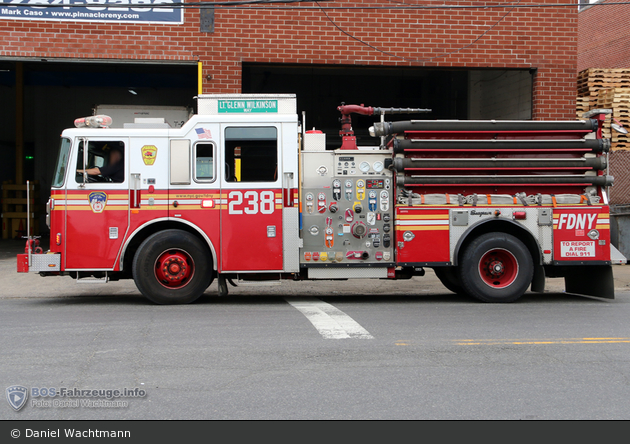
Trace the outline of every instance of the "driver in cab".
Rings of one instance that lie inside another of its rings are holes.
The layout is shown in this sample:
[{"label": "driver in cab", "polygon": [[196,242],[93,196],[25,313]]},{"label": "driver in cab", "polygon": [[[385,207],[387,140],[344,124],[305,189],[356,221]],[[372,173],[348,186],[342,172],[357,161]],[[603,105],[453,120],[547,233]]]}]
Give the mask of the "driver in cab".
[{"label": "driver in cab", "polygon": [[122,151],[118,146],[113,146],[110,151],[107,166],[89,168],[84,170],[80,169],[77,170],[78,173],[86,173],[91,176],[96,176],[100,175],[111,180],[113,182],[124,182],[124,164]]}]

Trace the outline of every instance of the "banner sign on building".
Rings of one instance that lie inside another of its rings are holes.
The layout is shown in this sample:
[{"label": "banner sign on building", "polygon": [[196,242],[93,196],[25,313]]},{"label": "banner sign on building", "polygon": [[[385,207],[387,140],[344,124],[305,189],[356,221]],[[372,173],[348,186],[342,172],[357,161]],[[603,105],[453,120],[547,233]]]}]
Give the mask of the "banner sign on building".
[{"label": "banner sign on building", "polygon": [[182,4],[183,0],[0,0],[0,19],[32,20],[77,21],[133,23],[150,23],[183,24],[183,8],[169,7],[169,5]]}]

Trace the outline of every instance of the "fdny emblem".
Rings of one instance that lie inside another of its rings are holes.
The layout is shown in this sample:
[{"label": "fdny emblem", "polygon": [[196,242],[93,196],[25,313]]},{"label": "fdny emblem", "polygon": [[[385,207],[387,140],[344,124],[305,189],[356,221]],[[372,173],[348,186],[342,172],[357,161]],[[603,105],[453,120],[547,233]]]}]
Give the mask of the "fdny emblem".
[{"label": "fdny emblem", "polygon": [[107,194],[103,192],[93,192],[88,195],[91,209],[95,213],[102,213],[106,206],[107,198]]},{"label": "fdny emblem", "polygon": [[157,147],[153,145],[146,145],[141,148],[142,157],[144,164],[149,166],[154,164],[157,154]]},{"label": "fdny emblem", "polygon": [[6,394],[8,402],[15,411],[19,411],[26,403],[28,396],[28,391],[26,387],[17,385],[6,388]]}]

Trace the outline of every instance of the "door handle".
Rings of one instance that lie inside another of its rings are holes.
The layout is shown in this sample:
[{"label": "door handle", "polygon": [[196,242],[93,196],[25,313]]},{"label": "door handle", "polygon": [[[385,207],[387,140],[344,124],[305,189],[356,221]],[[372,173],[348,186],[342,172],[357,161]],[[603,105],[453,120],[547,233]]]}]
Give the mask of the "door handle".
[{"label": "door handle", "polygon": [[130,207],[135,209],[140,208],[141,196],[140,181],[141,173],[131,173],[130,201]]},{"label": "door handle", "polygon": [[294,173],[292,172],[285,172],[283,176],[283,206],[291,208],[294,207],[293,189]]}]

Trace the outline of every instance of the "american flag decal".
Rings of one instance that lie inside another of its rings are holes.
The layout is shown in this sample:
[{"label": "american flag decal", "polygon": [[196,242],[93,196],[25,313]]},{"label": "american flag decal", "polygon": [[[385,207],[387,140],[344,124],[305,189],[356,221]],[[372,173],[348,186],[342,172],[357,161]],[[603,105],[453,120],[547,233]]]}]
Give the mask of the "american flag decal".
[{"label": "american flag decal", "polygon": [[198,139],[211,139],[211,134],[210,130],[202,128],[196,128],[195,131],[197,134]]}]

